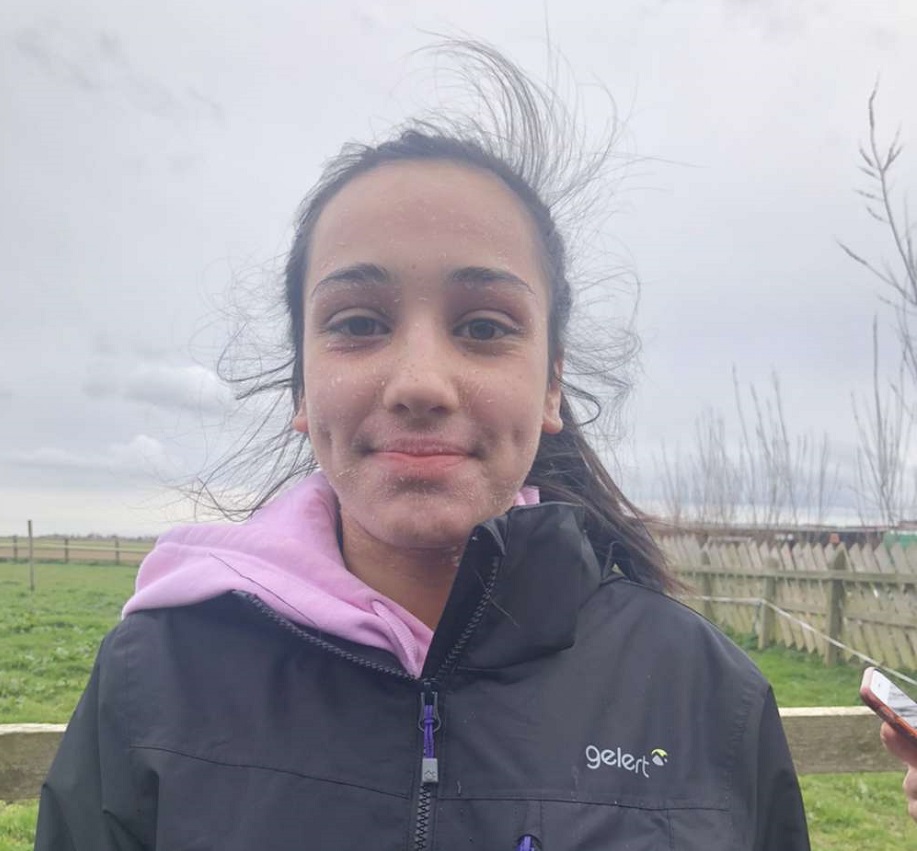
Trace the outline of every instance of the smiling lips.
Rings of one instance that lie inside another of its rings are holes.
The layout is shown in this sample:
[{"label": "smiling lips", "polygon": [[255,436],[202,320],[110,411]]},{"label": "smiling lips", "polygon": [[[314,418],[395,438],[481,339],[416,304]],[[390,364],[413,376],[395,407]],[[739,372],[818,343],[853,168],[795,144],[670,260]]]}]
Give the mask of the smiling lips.
[{"label": "smiling lips", "polygon": [[419,438],[386,442],[372,452],[382,462],[399,468],[404,471],[410,470],[427,472],[444,471],[468,459],[472,454],[467,448],[441,441]]}]

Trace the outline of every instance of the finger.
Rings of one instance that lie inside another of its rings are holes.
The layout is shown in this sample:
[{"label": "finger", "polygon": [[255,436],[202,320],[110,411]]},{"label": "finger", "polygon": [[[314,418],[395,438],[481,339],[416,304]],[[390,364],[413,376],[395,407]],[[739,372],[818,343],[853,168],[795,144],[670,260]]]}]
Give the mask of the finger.
[{"label": "finger", "polygon": [[881,729],[881,737],[884,745],[891,754],[910,766],[917,768],[917,743],[910,740],[886,723],[883,723]]},{"label": "finger", "polygon": [[908,797],[917,802],[917,768],[910,767],[908,770],[903,783],[903,788]]},{"label": "finger", "polygon": [[917,822],[917,768],[910,767],[905,777],[903,788],[907,797],[909,815]]}]

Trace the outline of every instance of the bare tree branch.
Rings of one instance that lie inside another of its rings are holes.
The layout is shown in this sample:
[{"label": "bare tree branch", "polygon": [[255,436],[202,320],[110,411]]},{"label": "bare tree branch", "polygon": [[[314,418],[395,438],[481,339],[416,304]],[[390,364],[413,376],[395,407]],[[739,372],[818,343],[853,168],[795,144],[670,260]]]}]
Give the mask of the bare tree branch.
[{"label": "bare tree branch", "polygon": [[903,380],[908,364],[903,358],[899,364],[898,383],[888,383],[883,394],[884,380],[880,377],[878,321],[874,318],[872,327],[873,349],[873,383],[871,399],[863,406],[853,397],[853,412],[858,434],[857,463],[857,496],[861,519],[866,523],[873,514],[884,524],[893,526],[900,522],[914,506],[915,496],[913,486],[909,486],[908,461],[915,415],[906,400]]}]

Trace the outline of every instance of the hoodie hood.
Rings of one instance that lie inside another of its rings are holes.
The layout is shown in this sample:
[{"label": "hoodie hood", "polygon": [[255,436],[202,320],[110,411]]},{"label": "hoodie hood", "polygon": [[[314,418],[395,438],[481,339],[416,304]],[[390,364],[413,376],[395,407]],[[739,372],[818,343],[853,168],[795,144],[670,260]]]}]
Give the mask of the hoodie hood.
[{"label": "hoodie hood", "polygon": [[[153,551],[143,560],[137,576],[135,592],[123,609],[124,616],[136,611],[194,604],[234,591],[250,594],[289,620],[300,625],[392,653],[412,676],[420,675],[434,632],[407,610],[361,581],[346,569],[337,541],[338,501],[324,474],[314,473],[281,494],[244,522],[179,526],[160,537]],[[517,496],[514,505],[538,504],[538,489],[525,488]]]}]

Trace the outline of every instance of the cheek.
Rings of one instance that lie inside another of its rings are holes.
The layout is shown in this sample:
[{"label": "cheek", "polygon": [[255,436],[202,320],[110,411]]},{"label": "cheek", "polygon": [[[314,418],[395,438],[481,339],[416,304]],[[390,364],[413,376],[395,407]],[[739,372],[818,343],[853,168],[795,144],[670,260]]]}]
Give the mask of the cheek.
[{"label": "cheek", "polygon": [[335,419],[348,416],[350,412],[371,403],[374,399],[380,385],[370,371],[357,365],[342,365],[338,363],[328,363],[327,359],[319,356],[307,357],[303,372],[304,388],[304,397],[311,419]]},{"label": "cheek", "polygon": [[526,474],[531,465],[537,452],[542,433],[540,419],[528,418],[516,431],[514,437],[514,445],[517,450],[520,464],[524,462]]},{"label": "cheek", "polygon": [[493,401],[488,407],[487,417],[510,438],[512,442],[521,452],[533,454],[537,448],[541,436],[544,414],[544,390],[541,382],[547,379],[537,369],[524,376],[519,375],[516,380],[502,383],[501,392],[492,395]]},{"label": "cheek", "polygon": [[304,407],[307,417],[310,438],[314,448],[318,450],[331,439],[334,434],[346,429],[353,418],[353,413],[344,402],[344,394],[336,392],[336,387],[329,383],[320,381],[316,376],[311,377],[307,374],[305,378]]}]

